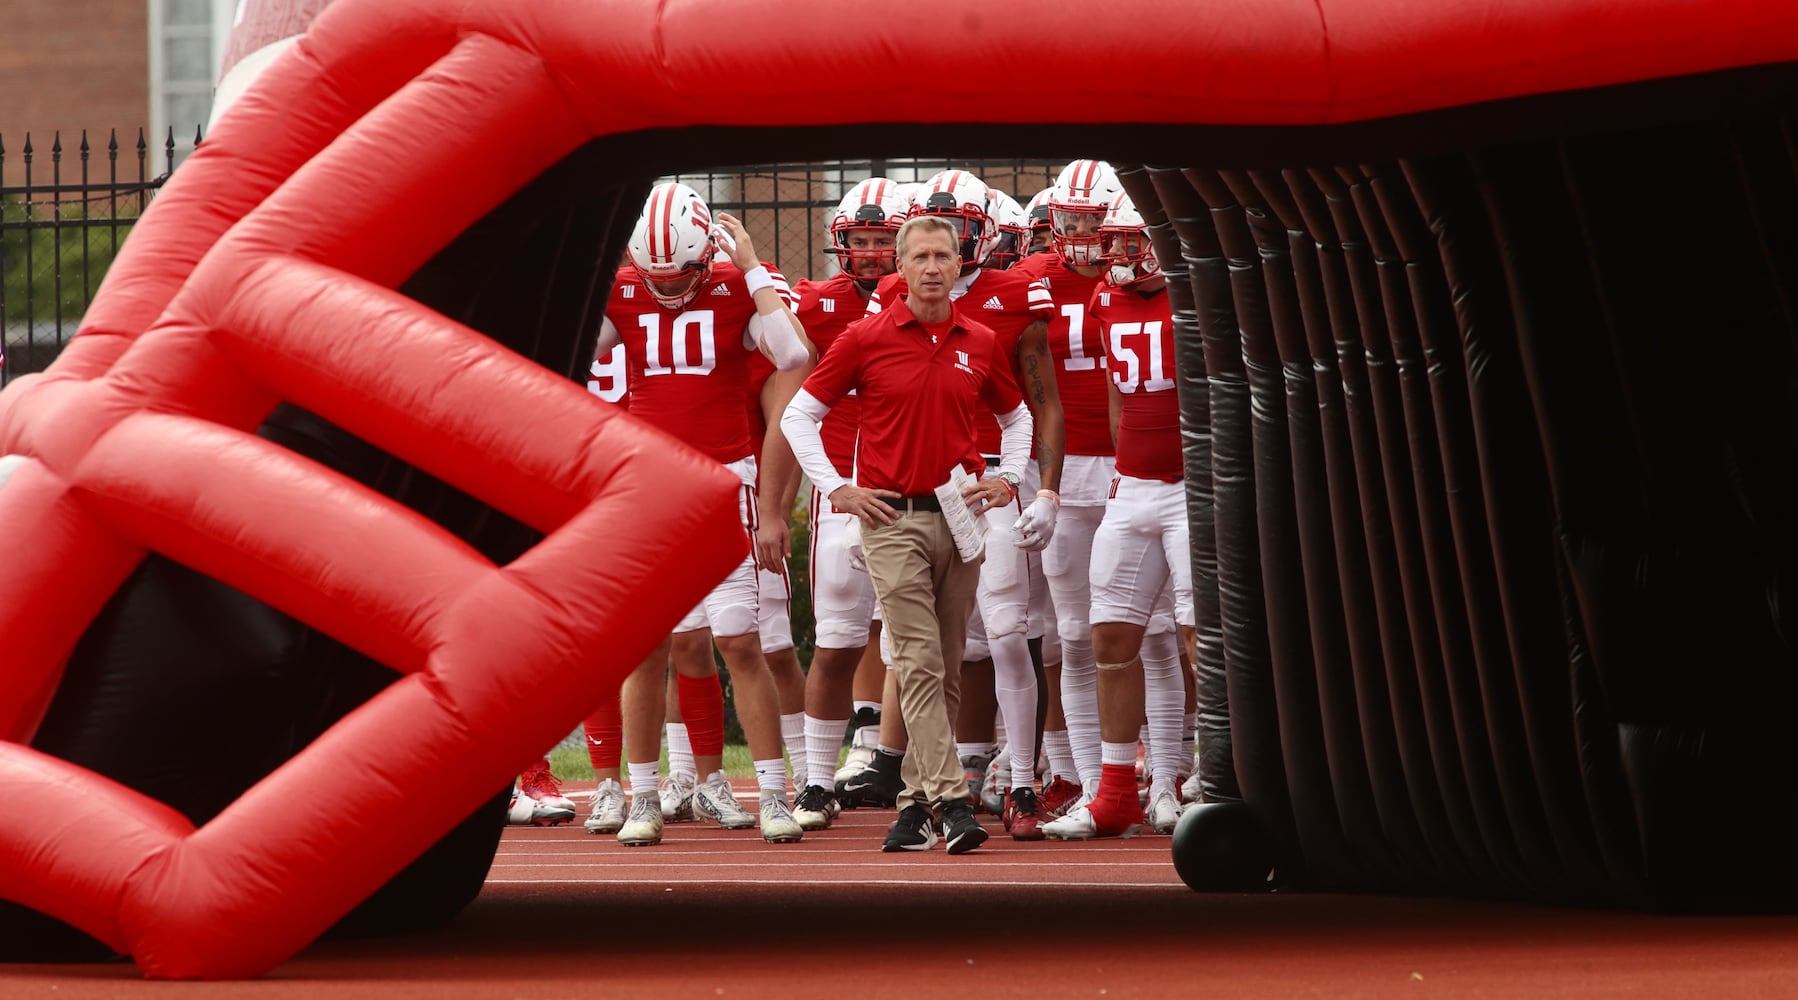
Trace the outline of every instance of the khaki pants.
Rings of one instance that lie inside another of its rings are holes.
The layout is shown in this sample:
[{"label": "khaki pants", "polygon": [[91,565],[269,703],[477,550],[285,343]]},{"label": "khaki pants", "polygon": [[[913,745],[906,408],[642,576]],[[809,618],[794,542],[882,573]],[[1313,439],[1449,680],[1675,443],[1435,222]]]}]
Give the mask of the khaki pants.
[{"label": "khaki pants", "polygon": [[944,800],[968,797],[969,791],[955,746],[954,723],[959,704],[959,675],[968,618],[978,584],[979,562],[962,562],[942,515],[930,512],[905,512],[891,525],[863,530],[864,557],[881,608],[909,742],[902,769],[904,788],[897,801],[900,810],[915,802],[937,812]]}]

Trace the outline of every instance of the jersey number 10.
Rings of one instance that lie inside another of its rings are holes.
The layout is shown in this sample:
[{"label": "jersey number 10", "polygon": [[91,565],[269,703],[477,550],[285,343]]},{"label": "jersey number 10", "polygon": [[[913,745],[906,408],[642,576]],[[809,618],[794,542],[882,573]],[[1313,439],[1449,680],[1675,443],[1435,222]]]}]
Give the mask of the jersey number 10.
[{"label": "jersey number 10", "polygon": [[714,339],[714,312],[708,309],[682,312],[672,320],[665,344],[662,329],[662,314],[639,314],[638,321],[645,334],[645,377],[673,374],[706,376],[716,367],[717,354]]}]

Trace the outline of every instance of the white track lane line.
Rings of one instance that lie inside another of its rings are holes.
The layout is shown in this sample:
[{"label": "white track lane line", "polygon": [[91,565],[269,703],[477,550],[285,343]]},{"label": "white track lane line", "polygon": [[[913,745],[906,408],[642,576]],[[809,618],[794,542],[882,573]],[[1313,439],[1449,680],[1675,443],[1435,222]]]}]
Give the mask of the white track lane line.
[{"label": "white track lane line", "polygon": [[[603,851],[512,852],[508,851],[495,852],[494,858],[548,858],[561,857],[580,858],[597,863],[609,858],[624,857],[632,859],[655,857],[718,857],[721,852],[713,850],[698,850],[694,851],[671,849],[665,844],[657,846],[652,854],[633,848],[608,848]],[[864,856],[871,853],[880,853],[877,848],[862,847],[844,848],[808,847],[802,843],[798,845],[779,845],[781,857],[797,856],[840,855]],[[1166,855],[1163,851],[1126,850],[1106,850],[1107,857],[1122,853]],[[1039,848],[1027,851],[1029,857],[1040,858],[1056,850]],[[1056,862],[1060,864],[1102,864],[1113,863],[1108,861],[1076,862]],[[1148,861],[1129,860],[1116,862],[1132,864],[1153,863]],[[1160,863],[1171,863],[1171,859],[1164,856],[1157,859]],[[763,849],[758,846],[751,849],[759,853]],[[1057,858],[1063,856],[1058,852],[1051,855]],[[1092,853],[1072,850],[1068,853]],[[1019,849],[1020,857],[1026,853],[1023,849]]]},{"label": "white track lane line", "polygon": [[[1180,882],[1120,882],[1012,881],[949,879],[938,880],[918,879],[858,879],[853,883],[858,886],[875,885],[912,887],[927,886],[944,886],[958,888],[996,888],[1019,887],[1069,888],[1135,888],[1192,891]],[[730,885],[786,887],[808,885],[843,887],[842,881],[787,879],[597,879],[488,879],[486,884],[537,885],[686,885],[705,886]]]},{"label": "white track lane line", "polygon": [[[862,870],[869,868],[871,864],[825,862],[792,863],[752,861],[747,860],[735,862],[676,862],[654,864],[657,869],[708,869],[729,868],[826,869],[833,868]],[[1057,869],[1083,867],[1111,868],[1116,867],[1162,867],[1161,863],[1145,862],[1123,862],[1103,863],[1082,862],[1057,864]],[[594,868],[593,864],[555,863],[547,864],[506,863],[493,865],[492,868]],[[1041,869],[1041,865],[1034,861],[999,861],[990,859],[981,861],[981,868],[1022,868]],[[885,861],[877,863],[880,868],[914,866],[940,866],[940,862],[918,862]]]}]

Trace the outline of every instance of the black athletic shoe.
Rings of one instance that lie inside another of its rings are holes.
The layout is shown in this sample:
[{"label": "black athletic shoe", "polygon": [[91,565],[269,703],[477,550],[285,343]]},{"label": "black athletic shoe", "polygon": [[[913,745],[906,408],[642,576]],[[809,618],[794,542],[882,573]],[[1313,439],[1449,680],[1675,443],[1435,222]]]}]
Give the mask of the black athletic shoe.
[{"label": "black athletic shoe", "polygon": [[863,707],[855,711],[845,732],[845,745],[851,745],[855,732],[860,729],[867,727],[879,728],[881,712],[877,709]]},{"label": "black athletic shoe", "polygon": [[841,811],[835,795],[820,785],[808,784],[802,789],[795,802],[792,812],[801,829],[807,832],[825,830]]},{"label": "black athletic shoe", "polygon": [[873,766],[845,780],[840,787],[838,798],[843,808],[850,809],[865,806],[880,808],[893,808],[904,785],[900,776],[901,756],[877,753]]},{"label": "black athletic shoe", "polygon": [[928,810],[921,805],[913,804],[902,810],[888,833],[882,848],[883,852],[916,851],[928,851],[938,842],[935,825]]},{"label": "black athletic shoe", "polygon": [[943,805],[943,821],[948,854],[956,855],[967,853],[979,847],[988,839],[988,835],[975,816],[970,802],[966,799],[946,800]]}]

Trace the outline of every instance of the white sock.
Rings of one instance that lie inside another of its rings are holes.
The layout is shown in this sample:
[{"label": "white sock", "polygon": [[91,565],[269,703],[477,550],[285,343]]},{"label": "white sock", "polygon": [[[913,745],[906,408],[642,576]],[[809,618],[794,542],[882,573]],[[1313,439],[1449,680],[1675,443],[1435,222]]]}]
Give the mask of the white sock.
[{"label": "white sock", "polygon": [[1080,776],[1069,748],[1069,734],[1066,730],[1045,731],[1043,738],[1043,750],[1049,761],[1050,779],[1058,777],[1080,784]]},{"label": "white sock", "polygon": [[828,789],[834,789],[835,765],[844,735],[848,726],[848,720],[820,720],[807,715],[803,719],[809,773],[806,779],[807,783]]},{"label": "white sock", "polygon": [[1037,697],[1037,685],[1026,636],[1022,632],[989,638],[995,673],[995,692],[1000,714],[1006,722],[1007,743],[1013,748],[1010,754],[1010,767],[1013,787],[1033,788],[1035,771],[1035,717]]},{"label": "white sock", "polygon": [[665,723],[665,730],[668,747],[669,775],[683,775],[696,780],[697,774],[695,760],[691,746],[688,728],[684,723]]},{"label": "white sock", "polygon": [[777,795],[784,795],[787,779],[785,762],[778,757],[765,760],[757,760],[753,762],[759,790],[766,792],[772,792]]},{"label": "white sock", "polygon": [[1175,789],[1183,751],[1184,687],[1181,677],[1176,633],[1169,632],[1144,637],[1142,653],[1145,675],[1145,707],[1150,735],[1148,744],[1151,793]]},{"label": "white sock", "polygon": [[[1102,765],[1121,765],[1133,767],[1137,759],[1139,747],[1139,743],[1135,741],[1124,743],[1107,742],[1102,742],[1101,749]],[[1096,791],[1096,787],[1088,791]]]},{"label": "white sock", "polygon": [[1097,690],[1097,674],[1090,637],[1080,640],[1062,637],[1063,656],[1061,676],[1062,707],[1067,726],[1067,738],[1076,780],[1086,789],[1096,789],[1100,773],[1100,726]]},{"label": "white sock", "polygon": [[645,794],[654,795],[657,790],[657,782],[658,762],[653,761],[645,763],[630,762],[627,767],[632,797]]},{"label": "white sock", "polygon": [[782,737],[786,750],[795,789],[802,788],[808,779],[808,748],[805,736],[805,714],[801,713],[783,714],[780,718]]}]

